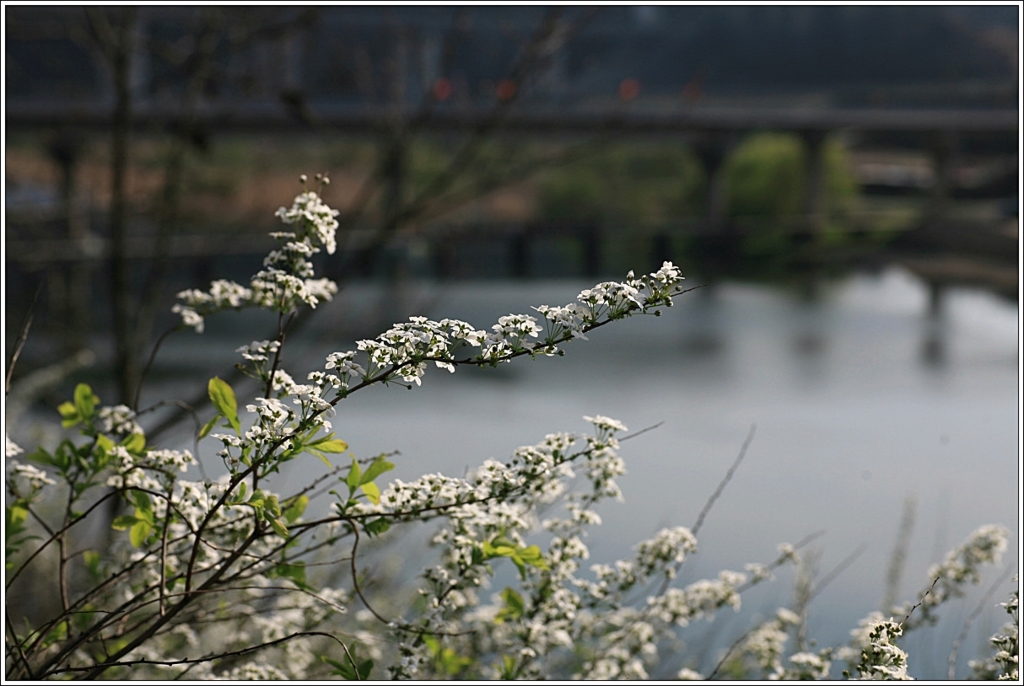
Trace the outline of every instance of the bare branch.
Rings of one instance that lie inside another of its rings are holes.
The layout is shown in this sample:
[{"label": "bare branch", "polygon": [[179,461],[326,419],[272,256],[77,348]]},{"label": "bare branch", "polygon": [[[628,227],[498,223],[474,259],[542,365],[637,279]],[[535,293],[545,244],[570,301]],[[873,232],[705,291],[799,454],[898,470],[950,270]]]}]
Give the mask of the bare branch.
[{"label": "bare branch", "polygon": [[747,436],[741,447],[740,451],[724,477],[710,497],[699,514],[695,523],[691,530],[695,536],[701,527],[706,516],[727,485],[731,480],[736,470],[744,458],[747,450],[753,439],[756,428],[756,424],[752,424]]}]

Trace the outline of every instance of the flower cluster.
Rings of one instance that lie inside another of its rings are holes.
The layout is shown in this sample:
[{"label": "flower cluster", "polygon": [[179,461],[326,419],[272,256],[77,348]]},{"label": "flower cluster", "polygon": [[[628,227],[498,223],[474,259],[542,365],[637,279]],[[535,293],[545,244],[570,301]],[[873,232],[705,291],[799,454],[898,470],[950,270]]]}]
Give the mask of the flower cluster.
[{"label": "flower cluster", "polygon": [[12,441],[5,431],[5,457],[10,458],[22,453],[24,450]]},{"label": "flower cluster", "polygon": [[213,281],[208,292],[190,288],[177,294],[182,302],[174,305],[172,311],[181,315],[183,323],[201,333],[204,328],[205,317],[222,310],[254,306],[285,313],[295,311],[301,304],[314,308],[321,302],[330,300],[337,292],[337,286],[331,279],[314,279],[314,267],[309,258],[324,248],[328,254],[334,254],[336,247],[337,211],[327,206],[316,192],[308,191],[296,197],[290,209],[280,208],[276,214],[292,231],[273,232],[272,236],[281,242],[281,247],[270,252],[264,260],[264,268],[252,277],[248,286],[224,280]]},{"label": "flower cluster", "polygon": [[910,615],[903,623],[904,630],[927,624],[933,624],[937,621],[936,608],[951,598],[962,597],[966,584],[975,584],[980,581],[981,567],[986,564],[998,564],[1007,547],[1008,533],[1003,526],[987,525],[976,529],[963,544],[948,553],[944,561],[931,567],[927,573],[927,578],[935,581],[924,595],[912,615],[910,603],[892,608],[891,613],[895,617]]},{"label": "flower cluster", "polygon": [[308,191],[296,196],[291,208],[280,207],[275,214],[284,223],[292,226],[298,239],[310,248],[319,245],[324,246],[328,254],[334,254],[336,247],[335,233],[338,226],[337,218],[339,211],[326,205],[316,192]]},{"label": "flower cluster", "polygon": [[890,618],[889,620],[875,619],[864,625],[858,635],[864,645],[861,651],[860,661],[857,665],[857,670],[861,679],[874,680],[910,680],[907,671],[907,654],[894,641],[903,634],[902,626]]},{"label": "flower cluster", "polygon": [[7,465],[9,469],[9,473],[8,482],[11,487],[12,492],[16,495],[23,495],[18,488],[16,479],[22,479],[27,483],[30,490],[33,493],[40,490],[49,485],[51,486],[57,484],[54,480],[48,476],[46,472],[34,466],[20,463],[15,460],[8,460]]},{"label": "flower cluster", "polygon": [[[558,344],[574,339],[586,339],[586,332],[611,320],[639,313],[647,313],[662,305],[670,306],[683,278],[677,268],[668,261],[659,270],[639,279],[630,272],[625,283],[606,282],[580,292],[577,301],[561,307],[543,305],[532,308],[543,318],[543,326],[535,316],[524,314],[510,314],[499,318],[489,331],[476,329],[464,321],[449,319],[434,321],[418,316],[410,317],[408,322],[398,323],[375,339],[357,341],[357,349],[366,355],[366,367],[354,363],[355,352],[336,352],[328,356],[326,369],[338,369],[342,376],[321,378],[345,394],[351,385],[349,378],[358,376],[364,384],[378,380],[386,383],[399,380],[405,383],[419,385],[429,362],[451,372],[459,364],[498,364],[523,354],[552,356],[559,352]],[[456,354],[467,347],[480,349],[476,356],[459,358]]]},{"label": "flower cluster", "polygon": [[[1011,621],[1007,622],[1000,632],[991,637],[990,641],[996,651],[989,659],[983,660],[971,661],[970,665],[975,678],[986,680],[996,680],[1019,681],[1019,588],[1014,588],[1008,601],[999,605],[1011,616]],[[1013,582],[1018,583],[1018,577],[1014,576]]]},{"label": "flower cluster", "polygon": [[136,413],[125,405],[111,406],[102,407],[98,413],[103,433],[119,436],[129,436],[135,434],[142,434],[143,432],[136,420]]}]

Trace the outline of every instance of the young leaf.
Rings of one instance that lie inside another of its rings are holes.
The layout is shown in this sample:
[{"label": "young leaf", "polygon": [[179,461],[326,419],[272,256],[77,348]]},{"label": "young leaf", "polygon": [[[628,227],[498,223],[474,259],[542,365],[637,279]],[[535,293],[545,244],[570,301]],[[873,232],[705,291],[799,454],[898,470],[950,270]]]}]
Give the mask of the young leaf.
[{"label": "young leaf", "polygon": [[499,676],[503,680],[511,680],[515,679],[516,670],[515,661],[511,656],[505,655],[503,657],[503,661]]},{"label": "young leaf", "polygon": [[222,418],[223,414],[217,413],[201,428],[198,438],[201,439],[206,437],[215,426],[218,420]]},{"label": "young leaf", "polygon": [[74,393],[74,406],[79,416],[83,419],[88,419],[92,417],[96,404],[99,402],[99,398],[93,394],[91,387],[83,383],[81,383],[76,386]]},{"label": "young leaf", "polygon": [[348,445],[345,441],[338,439],[328,439],[311,444],[310,447],[314,447],[321,452],[330,453],[342,453],[348,450]]},{"label": "young leaf", "polygon": [[70,428],[79,423],[82,419],[74,404],[70,402],[64,402],[57,408],[62,417],[62,421],[61,424],[63,428]]},{"label": "young leaf", "polygon": [[283,562],[274,567],[268,575],[272,578],[287,578],[293,581],[301,588],[307,588],[305,564],[302,560],[294,563],[287,563]]},{"label": "young leaf", "polygon": [[101,557],[99,552],[92,550],[86,550],[83,554],[83,559],[90,574],[94,577],[98,577],[100,572],[100,567]]},{"label": "young leaf", "polygon": [[284,517],[289,523],[293,523],[302,515],[308,504],[309,500],[308,496],[304,495],[300,495],[292,500],[284,512]]},{"label": "young leaf", "polygon": [[371,502],[375,505],[379,504],[381,492],[378,486],[371,482],[362,484],[361,488],[363,492]]},{"label": "young leaf", "polygon": [[288,537],[288,529],[284,521],[279,518],[273,517],[267,519],[273,529],[280,537]]},{"label": "young leaf", "polygon": [[53,456],[49,454],[46,450],[41,447],[25,456],[27,459],[37,463],[58,466],[56,461]]},{"label": "young leaf", "polygon": [[390,523],[387,519],[381,518],[367,522],[364,527],[368,535],[373,536],[382,534],[390,529]]},{"label": "young leaf", "polygon": [[317,450],[313,449],[309,446],[306,446],[306,451],[313,455],[322,461],[327,467],[332,468],[334,466],[326,456],[322,453]]},{"label": "young leaf", "polygon": [[521,618],[525,611],[525,604],[521,595],[517,593],[514,589],[507,587],[502,591],[501,596],[505,602],[505,606],[496,614],[494,622],[501,623],[507,620],[513,620]]},{"label": "young leaf", "polygon": [[96,443],[101,452],[105,454],[109,452],[114,448],[114,444],[112,440],[105,435],[101,434],[96,437]]},{"label": "young leaf", "polygon": [[383,455],[380,455],[370,464],[365,473],[361,478],[361,484],[365,484],[373,481],[380,475],[395,468],[394,464],[385,459]]},{"label": "young leaf", "polygon": [[125,530],[137,523],[136,517],[129,515],[120,515],[113,520],[110,527],[115,530]]},{"label": "young leaf", "polygon": [[360,484],[361,480],[361,469],[356,459],[352,458],[352,465],[346,479],[346,482],[349,487],[350,492],[354,493]]},{"label": "young leaf", "polygon": [[145,435],[136,433],[125,438],[121,444],[130,454],[140,456],[145,452]]},{"label": "young leaf", "polygon": [[130,528],[129,535],[130,541],[133,547],[138,548],[142,546],[152,529],[151,525],[147,522],[142,520],[137,520],[135,524]]},{"label": "young leaf", "polygon": [[131,491],[133,501],[137,508],[141,511],[152,513],[153,508],[151,499],[149,498],[148,494],[143,491],[134,490],[136,491]]},{"label": "young leaf", "polygon": [[240,424],[237,412],[237,400],[234,392],[230,385],[217,377],[213,377],[209,382],[208,387],[208,392],[212,403],[219,413],[225,417],[237,434],[240,434]]}]

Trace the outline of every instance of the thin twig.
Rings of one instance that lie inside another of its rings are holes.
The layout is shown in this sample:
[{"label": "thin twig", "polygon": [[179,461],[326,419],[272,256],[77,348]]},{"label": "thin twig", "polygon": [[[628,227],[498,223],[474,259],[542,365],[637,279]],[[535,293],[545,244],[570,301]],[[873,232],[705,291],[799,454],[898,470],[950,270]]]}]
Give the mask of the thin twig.
[{"label": "thin twig", "polygon": [[894,606],[897,600],[900,582],[905,564],[907,551],[914,526],[916,502],[912,495],[908,495],[904,501],[902,513],[896,540],[890,559],[889,570],[887,576],[886,591],[881,608],[883,612]]},{"label": "thin twig", "polygon": [[639,436],[643,434],[656,429],[662,426],[665,423],[664,420],[653,425],[649,426],[634,433],[630,434],[618,439],[620,442],[628,440]]},{"label": "thin twig", "polygon": [[137,388],[134,396],[132,408],[137,414],[139,405],[142,389],[148,374],[164,341],[172,334],[176,332],[184,329],[184,325],[179,323],[164,332],[155,343],[147,362],[140,375]]},{"label": "thin twig", "polygon": [[26,679],[32,679],[34,675],[22,648],[21,642],[18,639],[16,631],[9,614],[5,608],[5,622],[7,625],[7,632],[6,636],[8,640],[12,642],[16,650],[16,654],[20,659],[24,666]]},{"label": "thin twig", "polygon": [[756,424],[752,424],[747,436],[737,456],[714,492],[710,497],[699,514],[695,523],[691,530],[695,536],[701,527],[706,516],[716,501],[720,496],[732,478],[736,470],[744,458],[747,450],[753,439],[756,429]]},{"label": "thin twig", "polygon": [[706,678],[706,680],[712,680],[718,672],[724,665],[733,652],[755,631],[757,627],[754,627],[743,634],[733,643]]},{"label": "thin twig", "polygon": [[812,599],[818,595],[833,581],[843,572],[858,558],[864,553],[867,548],[867,544],[863,543],[843,560],[830,572],[822,580],[822,581],[809,592],[805,604],[809,604]]},{"label": "thin twig", "polygon": [[341,641],[332,634],[326,632],[312,631],[304,631],[294,633],[279,639],[237,650],[201,658],[172,660],[152,660],[146,659],[122,661],[117,660],[86,667],[66,667],[62,669],[53,670],[50,674],[57,674],[71,672],[88,672],[95,669],[105,670],[114,667],[127,667],[135,665],[150,665],[171,666],[207,662],[243,655],[286,642],[295,638],[317,636],[327,637],[343,645]]},{"label": "thin twig", "polygon": [[926,598],[931,592],[936,584],[940,580],[941,576],[937,576],[927,590],[922,595],[918,602],[914,605],[900,623],[900,626],[909,620],[914,611],[921,606]]},{"label": "thin twig", "polygon": [[25,344],[33,321],[33,313],[35,305],[42,288],[42,283],[41,281],[34,294],[20,332],[14,346],[14,351],[7,371],[5,383],[5,395],[9,393],[13,371]]}]

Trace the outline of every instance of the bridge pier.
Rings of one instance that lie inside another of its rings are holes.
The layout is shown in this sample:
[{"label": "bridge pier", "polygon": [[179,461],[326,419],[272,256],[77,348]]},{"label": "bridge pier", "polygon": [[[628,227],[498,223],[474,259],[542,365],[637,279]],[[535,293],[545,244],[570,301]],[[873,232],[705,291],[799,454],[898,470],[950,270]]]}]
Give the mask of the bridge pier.
[{"label": "bridge pier", "polygon": [[720,230],[725,223],[728,206],[728,189],[725,182],[724,162],[737,143],[737,134],[733,133],[709,132],[692,145],[693,149],[704,169],[706,178],[705,211],[709,231],[714,232]]},{"label": "bridge pier", "polygon": [[[51,266],[47,271],[47,276],[51,313],[61,329],[68,353],[73,353],[85,346],[90,320],[89,312],[91,303],[91,266],[87,260],[75,260],[65,269],[58,265]],[[83,211],[77,192],[77,169],[82,150],[80,136],[69,130],[62,130],[49,146],[49,154],[60,170],[60,212],[64,221],[67,237],[82,249],[89,236],[89,222],[87,212]]]}]

